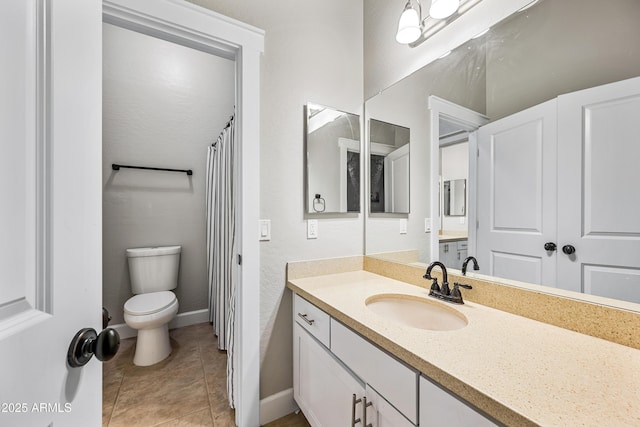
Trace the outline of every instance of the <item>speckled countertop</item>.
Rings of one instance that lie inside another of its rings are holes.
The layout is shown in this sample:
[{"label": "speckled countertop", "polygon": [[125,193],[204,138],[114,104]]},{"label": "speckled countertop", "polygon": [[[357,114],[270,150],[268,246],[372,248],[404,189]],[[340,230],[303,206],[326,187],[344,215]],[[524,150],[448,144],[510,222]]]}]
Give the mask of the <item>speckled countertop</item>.
[{"label": "speckled countertop", "polygon": [[365,271],[354,271],[289,280],[288,287],[334,317],[488,414],[507,425],[578,426],[640,426],[640,350],[613,343],[469,302],[461,306],[451,305],[468,319],[468,326],[452,331],[430,331],[407,327],[379,316],[366,307],[365,302],[371,296],[386,293],[426,297],[429,290]]}]

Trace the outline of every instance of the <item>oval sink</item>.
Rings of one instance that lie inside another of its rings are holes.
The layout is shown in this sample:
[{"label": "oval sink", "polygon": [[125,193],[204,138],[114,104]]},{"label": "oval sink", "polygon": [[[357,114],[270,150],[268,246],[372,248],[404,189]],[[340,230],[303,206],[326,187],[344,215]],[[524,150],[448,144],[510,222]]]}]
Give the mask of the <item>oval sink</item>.
[{"label": "oval sink", "polygon": [[366,306],[375,313],[387,319],[403,325],[421,329],[440,331],[446,331],[460,329],[468,324],[468,320],[462,313],[439,302],[423,298],[399,294],[383,294],[370,297],[365,302]]}]

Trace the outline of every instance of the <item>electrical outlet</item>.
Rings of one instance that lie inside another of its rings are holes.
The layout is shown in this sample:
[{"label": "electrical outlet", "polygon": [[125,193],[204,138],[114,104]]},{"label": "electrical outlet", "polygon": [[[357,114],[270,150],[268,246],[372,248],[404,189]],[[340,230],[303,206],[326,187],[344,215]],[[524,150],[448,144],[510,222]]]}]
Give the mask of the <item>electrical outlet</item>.
[{"label": "electrical outlet", "polygon": [[317,239],[318,237],[318,220],[314,219],[311,219],[307,221],[307,238],[310,239]]},{"label": "electrical outlet", "polygon": [[259,240],[262,241],[269,241],[271,238],[271,221],[267,219],[263,219],[259,220]]},{"label": "electrical outlet", "polygon": [[425,218],[424,223],[424,232],[426,233],[431,232],[431,218]]}]

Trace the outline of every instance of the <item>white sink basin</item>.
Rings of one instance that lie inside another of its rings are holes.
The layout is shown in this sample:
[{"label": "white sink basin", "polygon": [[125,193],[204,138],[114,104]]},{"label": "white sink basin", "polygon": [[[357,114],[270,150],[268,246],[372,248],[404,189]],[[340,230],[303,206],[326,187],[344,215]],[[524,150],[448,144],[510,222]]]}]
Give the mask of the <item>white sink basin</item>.
[{"label": "white sink basin", "polygon": [[400,324],[414,328],[438,331],[446,331],[460,329],[468,324],[467,318],[460,312],[444,304],[434,300],[407,295],[397,294],[380,294],[369,298],[364,302],[368,308],[377,314],[385,318]]}]

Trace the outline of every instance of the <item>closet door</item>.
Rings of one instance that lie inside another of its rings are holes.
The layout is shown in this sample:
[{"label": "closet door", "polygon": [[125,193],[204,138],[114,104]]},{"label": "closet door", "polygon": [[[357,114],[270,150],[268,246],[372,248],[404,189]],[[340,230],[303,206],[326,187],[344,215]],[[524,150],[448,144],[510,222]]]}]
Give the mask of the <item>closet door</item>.
[{"label": "closet door", "polygon": [[545,250],[545,243],[555,241],[556,229],[556,121],[557,114],[556,100],[551,100],[481,127],[478,131],[477,233],[476,254],[482,273],[525,282],[555,286],[556,272],[555,252]]},{"label": "closet door", "polygon": [[[558,98],[559,123],[558,132],[558,287],[640,303],[640,135],[637,127],[640,116],[640,77],[564,95]],[[576,249],[573,254],[565,254],[562,249],[567,244]]]}]

